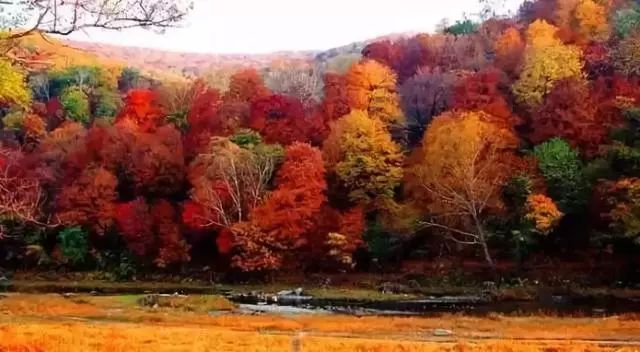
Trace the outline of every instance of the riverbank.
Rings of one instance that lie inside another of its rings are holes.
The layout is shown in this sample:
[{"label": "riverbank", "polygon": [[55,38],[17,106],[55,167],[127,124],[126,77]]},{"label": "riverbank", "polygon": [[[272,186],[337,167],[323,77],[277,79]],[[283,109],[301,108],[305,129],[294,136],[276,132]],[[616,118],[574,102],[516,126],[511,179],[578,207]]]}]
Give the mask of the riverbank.
[{"label": "riverbank", "polygon": [[640,290],[607,288],[579,288],[532,286],[479,288],[475,287],[439,287],[434,290],[421,288],[403,293],[391,291],[394,285],[390,283],[378,288],[315,286],[304,283],[300,286],[290,284],[237,285],[190,282],[185,283],[144,281],[126,282],[117,282],[94,280],[72,281],[13,280],[1,282],[4,292],[41,294],[50,293],[101,296],[116,295],[134,300],[161,295],[214,296],[224,297],[234,303],[244,305],[246,311],[257,313],[265,312],[280,313],[296,312],[313,314],[325,312],[361,316],[367,315],[420,316],[433,316],[444,313],[488,316],[492,314],[519,315],[535,315],[541,313],[559,316],[608,316],[624,314],[634,314],[640,312]]}]

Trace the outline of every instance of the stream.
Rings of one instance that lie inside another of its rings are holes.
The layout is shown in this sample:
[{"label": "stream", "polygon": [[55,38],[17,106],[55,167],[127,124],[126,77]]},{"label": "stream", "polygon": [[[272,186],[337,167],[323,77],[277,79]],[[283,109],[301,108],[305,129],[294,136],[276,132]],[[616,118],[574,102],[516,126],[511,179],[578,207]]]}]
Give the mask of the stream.
[{"label": "stream", "polygon": [[326,314],[371,315],[426,316],[447,313],[461,313],[467,315],[484,316],[494,313],[510,315],[530,315],[543,313],[561,316],[588,316],[597,317],[640,312],[640,298],[629,299],[610,296],[585,298],[555,295],[542,299],[528,300],[504,300],[498,301],[486,296],[430,296],[419,299],[395,300],[342,299],[318,298],[301,294],[274,294],[252,293],[250,294],[231,294],[226,297],[239,306],[239,312],[250,314],[270,313],[281,314]]}]

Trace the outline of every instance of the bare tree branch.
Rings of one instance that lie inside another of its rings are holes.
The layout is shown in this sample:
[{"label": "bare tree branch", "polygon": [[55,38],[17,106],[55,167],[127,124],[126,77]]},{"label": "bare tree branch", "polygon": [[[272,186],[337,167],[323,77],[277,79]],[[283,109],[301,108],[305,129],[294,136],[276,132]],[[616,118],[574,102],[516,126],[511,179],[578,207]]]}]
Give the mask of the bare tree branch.
[{"label": "bare tree branch", "polygon": [[163,29],[175,26],[184,19],[188,11],[192,9],[193,4],[191,0],[120,0],[116,1],[110,0],[2,0],[0,4],[6,5],[30,15],[34,23],[25,30],[13,33],[8,39],[15,39],[30,35],[34,32],[39,31],[49,34],[68,35],[79,30],[90,28],[98,28],[110,30],[119,30],[138,27],[147,28]]}]

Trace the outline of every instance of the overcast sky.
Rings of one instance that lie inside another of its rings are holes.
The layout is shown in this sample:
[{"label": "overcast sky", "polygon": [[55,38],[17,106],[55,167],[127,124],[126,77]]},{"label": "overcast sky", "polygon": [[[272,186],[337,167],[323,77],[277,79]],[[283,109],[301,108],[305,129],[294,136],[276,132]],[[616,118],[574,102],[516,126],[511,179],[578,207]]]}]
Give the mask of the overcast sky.
[{"label": "overcast sky", "polygon": [[[149,47],[178,51],[222,53],[261,53],[284,50],[321,50],[387,34],[411,31],[432,32],[439,21],[446,17],[453,21],[462,17],[463,13],[470,15],[478,13],[481,6],[477,0],[249,0],[195,0],[195,7],[181,28],[170,29],[163,35],[139,29],[117,32],[92,30],[71,35],[73,39],[86,40],[123,45]],[[506,0],[504,11],[515,11],[523,0]]]}]

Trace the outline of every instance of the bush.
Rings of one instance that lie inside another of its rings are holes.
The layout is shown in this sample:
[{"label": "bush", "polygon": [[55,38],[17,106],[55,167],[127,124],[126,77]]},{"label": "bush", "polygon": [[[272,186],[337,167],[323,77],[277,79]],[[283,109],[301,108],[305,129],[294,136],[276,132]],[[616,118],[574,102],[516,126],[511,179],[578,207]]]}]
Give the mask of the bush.
[{"label": "bush", "polygon": [[72,227],[70,228],[66,228],[60,232],[58,236],[60,241],[60,245],[62,253],[72,264],[76,265],[81,264],[85,261],[88,251],[88,240],[87,232],[79,227]]}]

